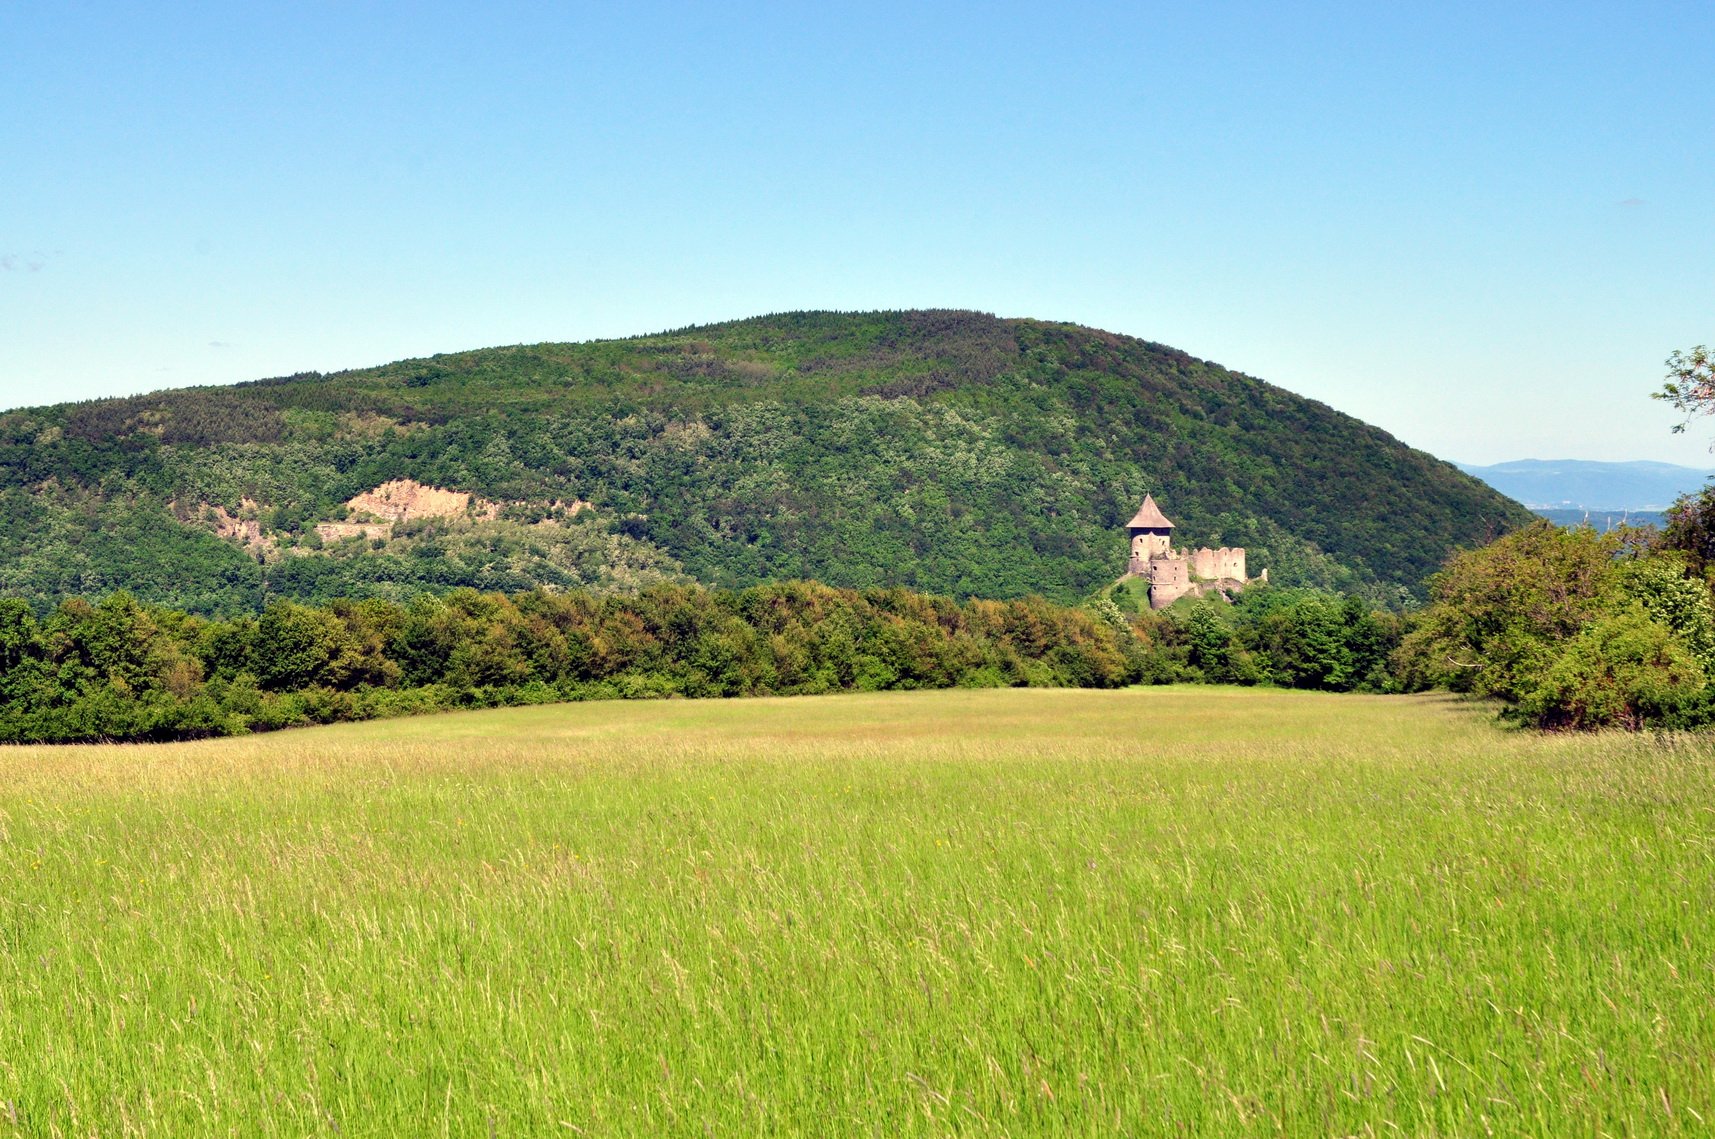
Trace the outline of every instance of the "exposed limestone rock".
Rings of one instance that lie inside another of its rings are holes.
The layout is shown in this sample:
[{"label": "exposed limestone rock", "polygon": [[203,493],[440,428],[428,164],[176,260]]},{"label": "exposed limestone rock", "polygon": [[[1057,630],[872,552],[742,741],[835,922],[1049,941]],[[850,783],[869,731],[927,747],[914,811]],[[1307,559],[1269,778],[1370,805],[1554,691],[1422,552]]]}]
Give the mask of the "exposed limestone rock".
[{"label": "exposed limestone rock", "polygon": [[324,542],[334,542],[353,537],[361,537],[367,539],[385,539],[391,537],[393,522],[325,522],[316,524],[314,529]]},{"label": "exposed limestone rock", "polygon": [[187,512],[175,504],[175,512],[181,520],[206,527],[223,539],[235,541],[253,551],[266,547],[270,543],[263,533],[259,518],[260,508],[254,500],[246,497],[240,501],[238,514],[231,513],[225,506],[207,503],[199,503]]},{"label": "exposed limestone rock", "polygon": [[409,478],[392,480],[348,500],[346,505],[354,514],[367,515],[393,523],[422,518],[471,516],[482,519],[493,519],[499,512],[498,504],[475,498],[469,493],[427,486]]},{"label": "exposed limestone rock", "polygon": [[[453,519],[472,522],[496,521],[503,505],[464,492],[429,486],[407,478],[389,481],[347,500],[348,520],[319,522],[313,528],[324,544],[350,539],[390,540],[399,524],[422,519]],[[180,520],[211,529],[217,536],[237,542],[253,552],[277,551],[278,542],[264,533],[260,518],[263,509],[251,498],[244,498],[236,514],[217,504],[199,503],[190,507],[174,507]],[[595,507],[591,503],[574,497],[550,502],[536,525],[553,527]]]}]

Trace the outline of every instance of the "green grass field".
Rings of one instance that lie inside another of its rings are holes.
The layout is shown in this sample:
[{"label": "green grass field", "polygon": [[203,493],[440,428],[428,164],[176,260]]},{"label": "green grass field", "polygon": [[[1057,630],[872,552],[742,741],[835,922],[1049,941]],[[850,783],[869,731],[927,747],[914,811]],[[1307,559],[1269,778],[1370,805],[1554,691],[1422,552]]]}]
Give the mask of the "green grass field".
[{"label": "green grass field", "polygon": [[1541,737],[1500,729],[1484,710],[1439,697],[1380,698],[1189,688],[1123,691],[978,691],[715,702],[603,703],[445,716],[174,746],[0,750],[0,1134],[46,1135],[1162,1134],[1701,1135],[1715,1119],[1715,764],[1704,746],[1647,738]]}]

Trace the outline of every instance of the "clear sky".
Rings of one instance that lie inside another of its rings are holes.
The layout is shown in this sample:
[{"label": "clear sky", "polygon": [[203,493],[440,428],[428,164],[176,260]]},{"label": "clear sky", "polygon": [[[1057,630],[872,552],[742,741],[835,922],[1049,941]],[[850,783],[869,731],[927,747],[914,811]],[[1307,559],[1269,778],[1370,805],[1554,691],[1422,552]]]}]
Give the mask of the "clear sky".
[{"label": "clear sky", "polygon": [[1714,467],[1715,420],[1675,438],[1670,410],[1649,400],[1669,351],[1715,340],[1715,85],[1708,81],[1715,3],[1295,4],[944,3],[80,3],[0,1],[0,407],[348,367],[495,344],[617,336],[788,309],[954,307],[1073,321],[1164,342],[1335,405],[1443,457],[1481,463],[1520,458],[1658,459]]}]

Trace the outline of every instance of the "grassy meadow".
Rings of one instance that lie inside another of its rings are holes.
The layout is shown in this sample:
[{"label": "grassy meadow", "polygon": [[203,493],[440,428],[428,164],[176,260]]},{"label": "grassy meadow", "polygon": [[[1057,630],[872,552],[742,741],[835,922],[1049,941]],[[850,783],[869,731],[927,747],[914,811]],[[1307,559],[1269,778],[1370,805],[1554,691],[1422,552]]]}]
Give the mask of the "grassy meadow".
[{"label": "grassy meadow", "polygon": [[0,1135],[1387,1135],[1702,1135],[1715,1120],[1715,765],[1705,745],[1650,737],[1537,736],[1498,728],[1487,710],[1441,697],[1386,698],[1185,688],[1119,691],[960,691],[713,702],[598,703],[416,718],[184,745],[0,749]]}]

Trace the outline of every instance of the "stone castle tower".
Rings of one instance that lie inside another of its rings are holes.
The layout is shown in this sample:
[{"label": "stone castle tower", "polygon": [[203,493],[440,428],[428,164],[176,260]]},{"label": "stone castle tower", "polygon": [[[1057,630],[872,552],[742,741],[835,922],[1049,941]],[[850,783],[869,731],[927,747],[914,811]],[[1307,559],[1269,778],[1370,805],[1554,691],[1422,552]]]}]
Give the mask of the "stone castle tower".
[{"label": "stone castle tower", "polygon": [[1174,525],[1160,510],[1151,496],[1147,494],[1141,506],[1128,524],[1131,546],[1128,574],[1144,574],[1148,572],[1148,563],[1153,559],[1171,557],[1171,535]]},{"label": "stone castle tower", "polygon": [[[1173,523],[1163,514],[1150,495],[1146,495],[1141,506],[1128,524],[1131,549],[1126,576],[1143,576],[1149,584],[1151,609],[1162,609],[1185,595],[1202,596],[1214,591],[1224,596],[1254,582],[1246,577],[1244,548],[1199,548],[1189,553],[1172,548]],[[1267,583],[1266,568],[1255,583]]]}]

